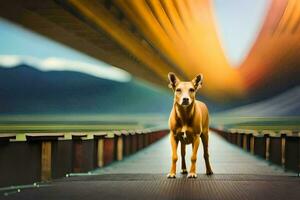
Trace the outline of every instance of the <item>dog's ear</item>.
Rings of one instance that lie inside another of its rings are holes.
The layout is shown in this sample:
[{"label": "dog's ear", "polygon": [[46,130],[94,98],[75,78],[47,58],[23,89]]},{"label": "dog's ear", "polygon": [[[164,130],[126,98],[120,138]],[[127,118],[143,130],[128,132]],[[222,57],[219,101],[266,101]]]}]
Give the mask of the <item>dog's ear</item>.
[{"label": "dog's ear", "polygon": [[203,80],[203,76],[204,75],[200,74],[196,76],[192,81],[193,84],[195,89],[197,90],[197,89],[201,88]]},{"label": "dog's ear", "polygon": [[174,74],[176,73],[170,72],[168,74],[168,78],[170,82],[168,86],[169,88],[174,89],[175,89],[176,86],[180,81],[176,75]]}]

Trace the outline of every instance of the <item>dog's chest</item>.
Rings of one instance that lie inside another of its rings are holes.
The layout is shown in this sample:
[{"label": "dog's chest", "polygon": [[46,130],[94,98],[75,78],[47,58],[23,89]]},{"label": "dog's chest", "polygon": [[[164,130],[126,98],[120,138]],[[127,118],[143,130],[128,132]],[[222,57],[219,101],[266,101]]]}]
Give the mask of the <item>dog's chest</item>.
[{"label": "dog's chest", "polygon": [[186,136],[180,135],[176,138],[182,143],[185,144],[191,144],[194,140],[194,135],[192,134],[187,134]]},{"label": "dog's chest", "polygon": [[186,126],[181,126],[183,127],[178,127],[176,131],[176,138],[181,141],[181,142],[185,144],[189,144],[192,143],[195,136],[194,130],[190,127]]}]

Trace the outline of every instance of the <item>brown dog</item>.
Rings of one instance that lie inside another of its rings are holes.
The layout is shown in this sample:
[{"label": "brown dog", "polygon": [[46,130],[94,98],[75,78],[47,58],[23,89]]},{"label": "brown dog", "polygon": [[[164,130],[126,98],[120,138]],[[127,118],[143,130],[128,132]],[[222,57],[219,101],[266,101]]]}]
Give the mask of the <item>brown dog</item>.
[{"label": "brown dog", "polygon": [[170,137],[172,152],[172,163],[171,167],[170,172],[167,176],[169,178],[176,178],[176,163],[178,158],[177,153],[177,147],[180,140],[181,146],[182,168],[181,173],[186,174],[187,172],[185,160],[186,144],[192,144],[191,167],[188,176],[190,178],[197,178],[196,167],[197,153],[200,141],[200,136],[202,141],[204,152],[204,156],[206,167],[206,174],[209,175],[213,174],[210,164],[209,159],[208,149],[209,129],[209,117],[208,110],[205,104],[201,102],[196,100],[196,93],[199,88],[201,88],[203,78],[202,74],[197,76],[190,82],[183,82],[178,79],[175,74],[170,72],[168,76],[170,82],[169,87],[173,89],[174,93],[174,102],[172,110],[169,119]]}]

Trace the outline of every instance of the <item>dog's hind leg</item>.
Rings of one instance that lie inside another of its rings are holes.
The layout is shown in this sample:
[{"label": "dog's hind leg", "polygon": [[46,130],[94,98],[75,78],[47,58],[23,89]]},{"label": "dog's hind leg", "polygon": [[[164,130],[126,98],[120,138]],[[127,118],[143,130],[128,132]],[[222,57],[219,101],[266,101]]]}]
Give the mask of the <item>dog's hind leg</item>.
[{"label": "dog's hind leg", "polygon": [[201,138],[203,146],[204,154],[203,154],[205,162],[206,168],[206,174],[208,175],[212,175],[213,173],[213,172],[210,165],[209,157],[208,148],[208,144],[209,136],[208,129],[206,129],[206,131],[205,129],[201,135]]},{"label": "dog's hind leg", "polygon": [[181,157],[182,161],[181,165],[182,163],[181,168],[181,174],[187,174],[186,164],[185,160],[186,150],[186,145],[184,143],[180,142],[181,144]]},{"label": "dog's hind leg", "polygon": [[190,171],[188,175],[188,178],[197,178],[196,169],[197,154],[200,141],[200,137],[198,136],[197,135],[192,144],[192,151],[191,162],[191,166]]}]

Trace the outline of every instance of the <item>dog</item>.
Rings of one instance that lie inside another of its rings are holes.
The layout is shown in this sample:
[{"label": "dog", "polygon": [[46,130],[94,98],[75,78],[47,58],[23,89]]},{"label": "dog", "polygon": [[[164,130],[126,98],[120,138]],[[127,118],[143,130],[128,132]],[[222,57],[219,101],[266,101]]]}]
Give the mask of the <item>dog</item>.
[{"label": "dog", "polygon": [[170,114],[169,120],[170,136],[170,140],[172,152],[172,160],[170,172],[167,176],[169,178],[176,178],[176,163],[178,159],[177,152],[178,143],[181,142],[181,156],[182,160],[181,171],[182,174],[187,174],[185,159],[186,149],[186,145],[192,144],[191,166],[188,174],[188,178],[197,178],[196,167],[197,153],[200,141],[200,137],[202,142],[204,151],[204,157],[206,168],[206,174],[212,176],[213,172],[210,165],[208,149],[209,131],[209,115],[207,106],[203,102],[196,100],[196,93],[198,89],[202,87],[203,78],[202,74],[196,76],[192,81],[186,82],[180,81],[178,77],[174,73],[170,72],[168,75],[169,82],[169,87],[174,91],[174,100],[173,107]]}]

